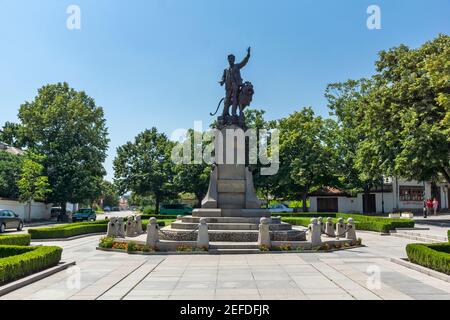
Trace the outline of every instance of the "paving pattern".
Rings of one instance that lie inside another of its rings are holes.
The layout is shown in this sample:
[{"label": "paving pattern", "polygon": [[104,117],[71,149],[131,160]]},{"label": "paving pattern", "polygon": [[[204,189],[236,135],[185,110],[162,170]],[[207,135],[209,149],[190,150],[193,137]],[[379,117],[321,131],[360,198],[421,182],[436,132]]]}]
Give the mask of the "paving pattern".
[{"label": "paving pattern", "polygon": [[366,232],[359,232],[366,247],[328,253],[251,254],[245,255],[169,255],[147,256],[105,252],[94,250],[99,237],[95,236],[69,241],[53,243],[64,247],[63,260],[77,262],[75,267],[49,277],[4,296],[0,299],[50,299],[127,300],[186,299],[190,300],[215,299],[225,300],[242,299],[294,299],[301,300],[316,299],[320,300],[337,299],[450,299],[450,283],[426,275],[391,262],[388,257],[405,257],[405,246],[410,240]]}]

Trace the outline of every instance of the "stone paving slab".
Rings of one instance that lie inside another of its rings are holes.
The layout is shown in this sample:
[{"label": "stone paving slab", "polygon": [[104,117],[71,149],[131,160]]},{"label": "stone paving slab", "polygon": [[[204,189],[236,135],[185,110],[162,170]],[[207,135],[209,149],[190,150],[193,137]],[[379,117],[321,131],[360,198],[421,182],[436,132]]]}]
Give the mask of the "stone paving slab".
[{"label": "stone paving slab", "polygon": [[[361,232],[360,234],[366,247],[328,253],[306,253],[222,256],[218,255],[149,256],[129,255],[98,251],[94,249],[99,237],[93,237],[58,243],[64,247],[63,258],[72,257],[76,259],[78,265],[70,272],[61,272],[4,296],[0,299],[16,299],[123,300],[206,300],[289,299],[304,300],[315,299],[322,300],[335,299],[344,300],[361,299],[365,300],[398,299],[404,300],[417,299],[441,299],[450,300],[450,284],[427,275],[391,262],[390,257],[404,258],[406,245],[410,240]],[[373,286],[371,270],[378,270],[379,286]]]}]

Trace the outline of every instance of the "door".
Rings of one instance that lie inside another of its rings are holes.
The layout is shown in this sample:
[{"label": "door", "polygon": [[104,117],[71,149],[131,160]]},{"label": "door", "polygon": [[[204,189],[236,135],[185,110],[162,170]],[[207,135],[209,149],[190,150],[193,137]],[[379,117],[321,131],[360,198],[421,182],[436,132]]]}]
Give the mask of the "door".
[{"label": "door", "polygon": [[[363,195],[363,212],[366,213],[376,213],[376,199],[375,194],[370,194],[369,197],[368,201],[366,201],[366,195]],[[367,204],[367,209],[366,207]]]},{"label": "door", "polygon": [[7,212],[8,218],[7,228],[17,228],[19,224],[19,220],[17,219],[12,211],[8,210]]},{"label": "door", "polygon": [[317,211],[320,212],[338,212],[338,198],[317,198]]},{"label": "door", "polygon": [[434,184],[433,183],[431,192],[432,198],[432,199],[436,198],[438,201],[438,210],[440,210],[442,206],[441,205],[441,188]]}]

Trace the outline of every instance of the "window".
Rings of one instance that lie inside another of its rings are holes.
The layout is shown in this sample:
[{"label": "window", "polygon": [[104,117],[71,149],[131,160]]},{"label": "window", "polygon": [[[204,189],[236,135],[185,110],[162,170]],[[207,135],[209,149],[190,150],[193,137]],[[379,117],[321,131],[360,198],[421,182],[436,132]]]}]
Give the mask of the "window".
[{"label": "window", "polygon": [[400,195],[400,201],[423,201],[423,194],[424,188],[422,187],[403,187],[401,186],[399,191]]}]

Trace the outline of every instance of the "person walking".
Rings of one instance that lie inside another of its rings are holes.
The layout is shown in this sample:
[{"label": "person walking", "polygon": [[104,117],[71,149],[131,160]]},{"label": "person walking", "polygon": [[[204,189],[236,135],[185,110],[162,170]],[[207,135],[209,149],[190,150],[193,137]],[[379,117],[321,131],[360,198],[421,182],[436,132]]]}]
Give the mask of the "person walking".
[{"label": "person walking", "polygon": [[435,198],[434,198],[432,203],[434,212],[434,215],[437,215],[437,213],[439,206],[439,201]]},{"label": "person walking", "polygon": [[427,214],[429,217],[432,214],[433,204],[432,200],[429,197],[426,202]]},{"label": "person walking", "polygon": [[426,204],[427,202],[425,199],[423,202],[423,217],[426,218],[427,218],[427,208]]}]

